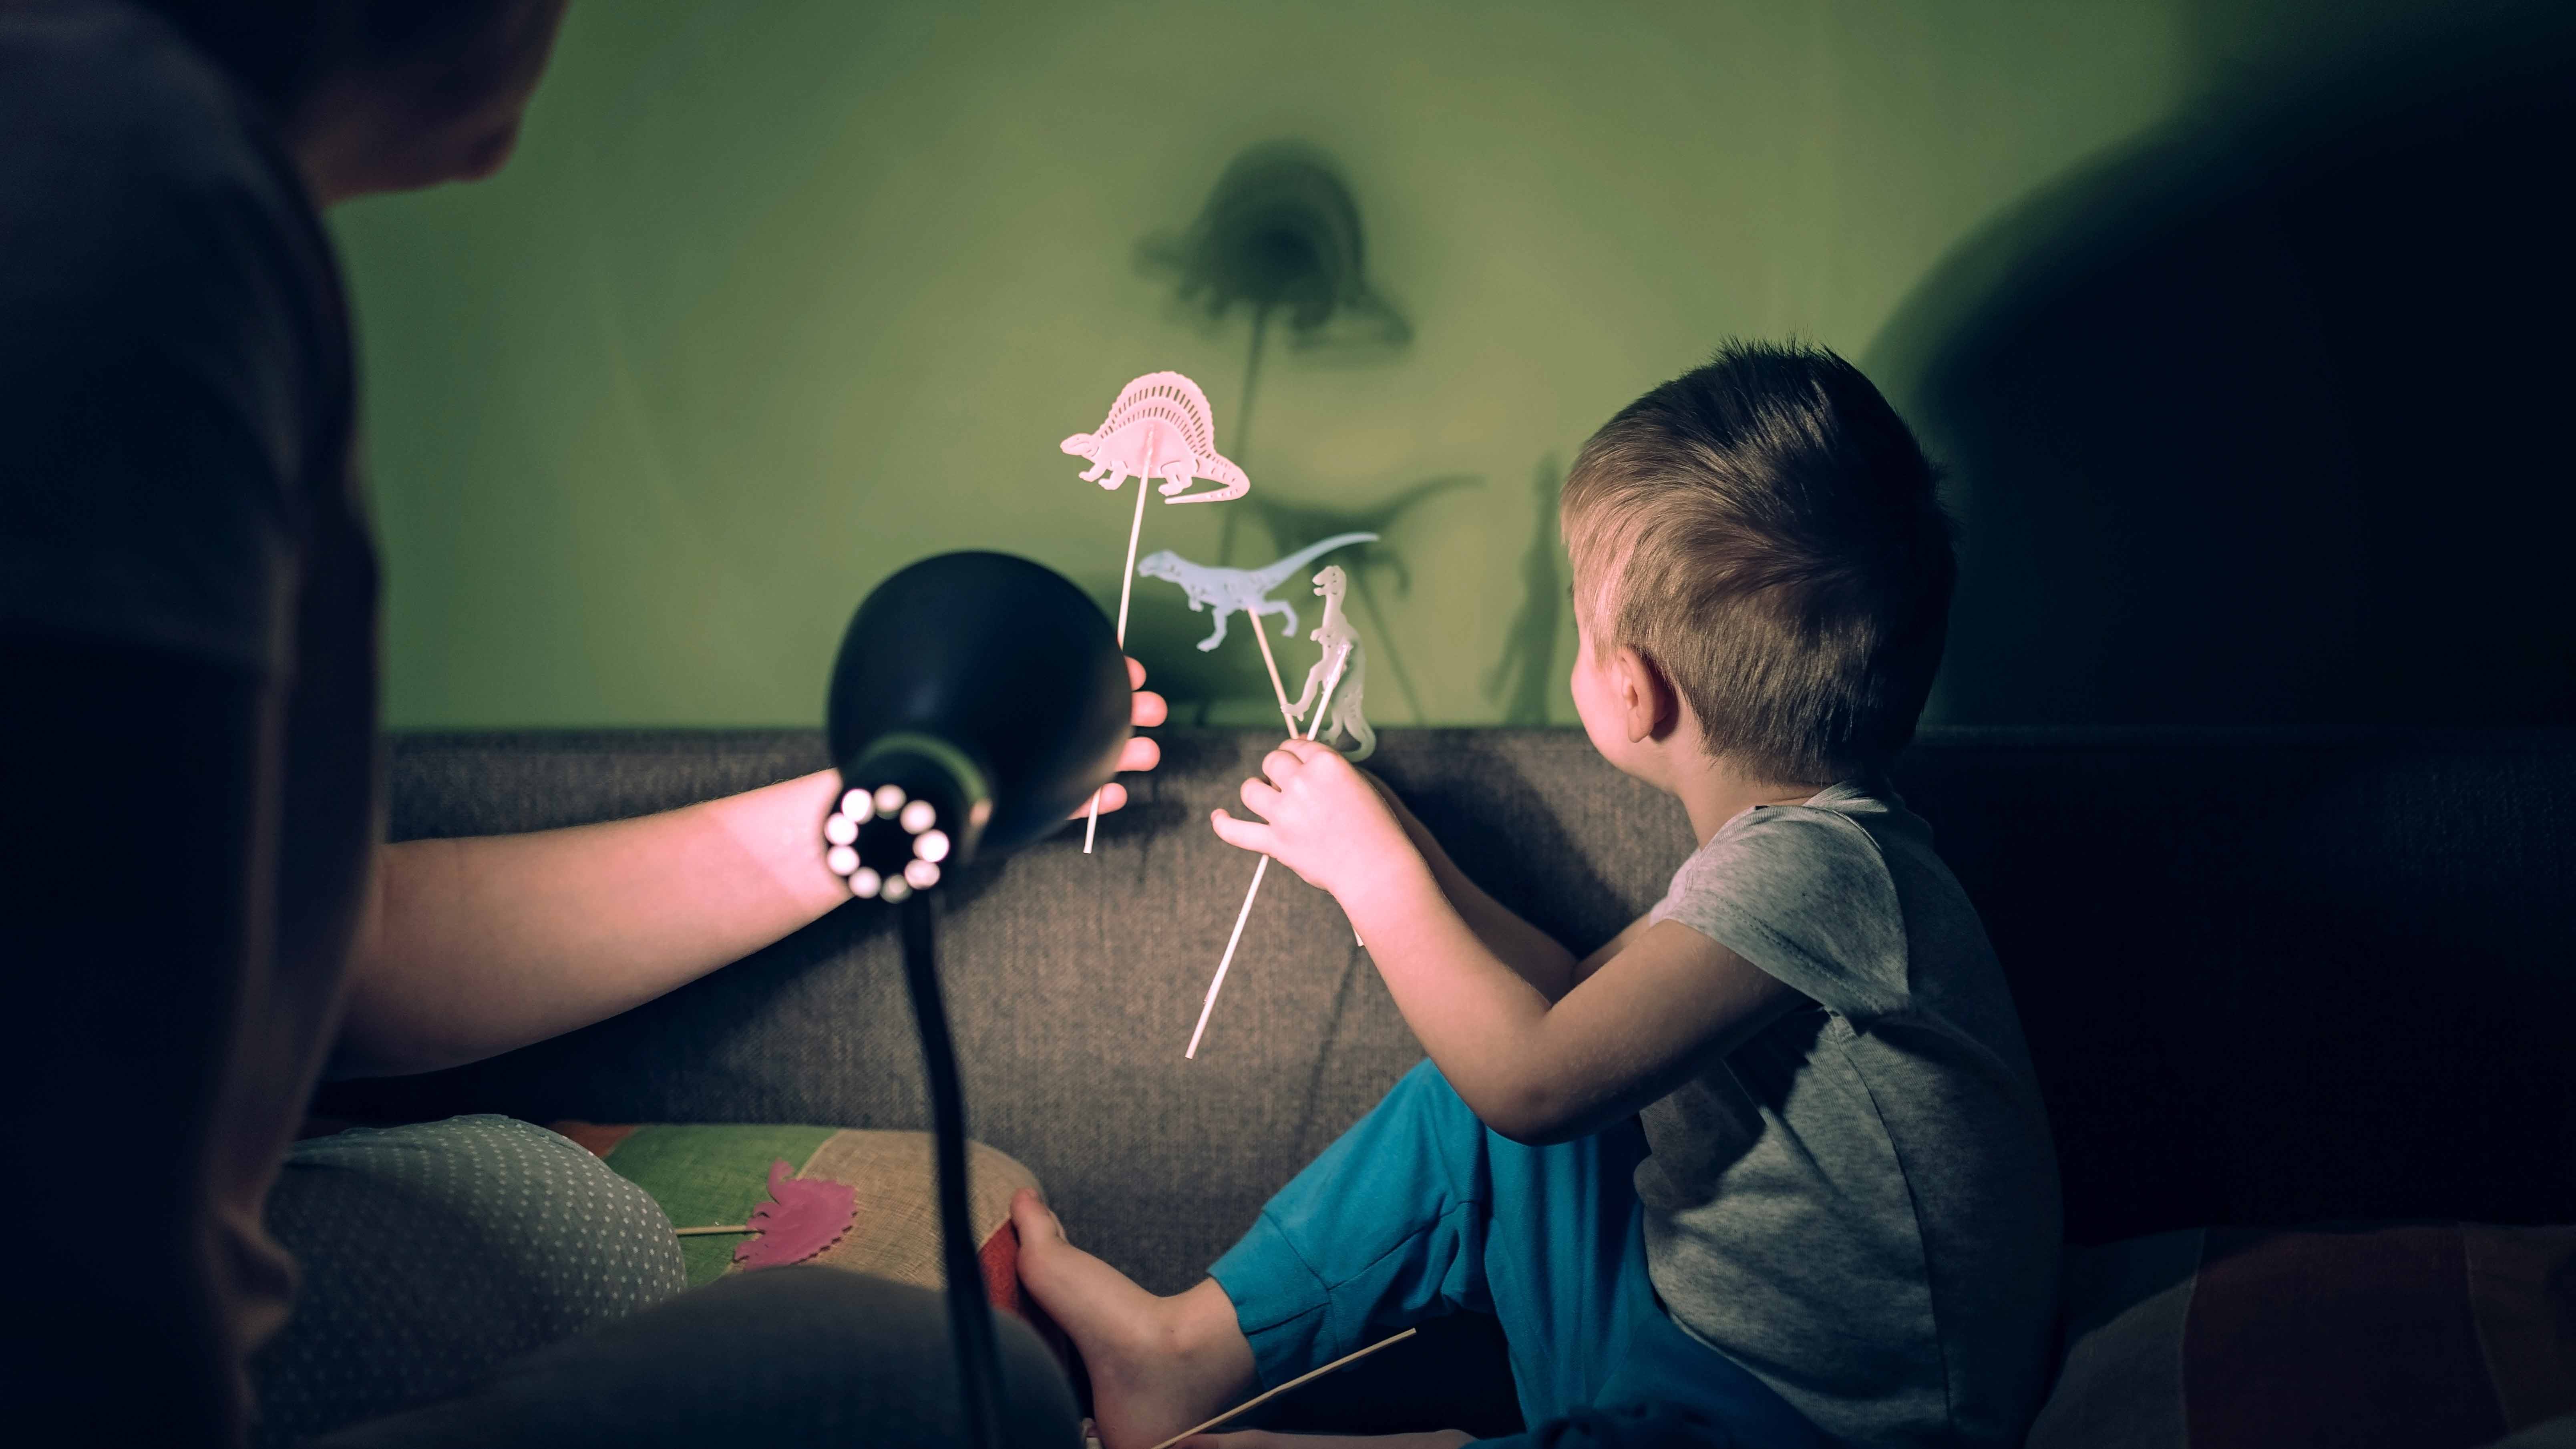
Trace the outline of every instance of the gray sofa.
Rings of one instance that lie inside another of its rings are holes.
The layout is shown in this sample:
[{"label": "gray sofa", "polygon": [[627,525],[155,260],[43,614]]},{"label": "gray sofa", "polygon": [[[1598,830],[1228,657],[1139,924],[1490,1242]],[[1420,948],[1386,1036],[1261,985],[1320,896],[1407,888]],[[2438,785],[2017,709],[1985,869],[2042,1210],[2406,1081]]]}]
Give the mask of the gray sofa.
[{"label": "gray sofa", "polygon": [[[2576,873],[2576,731],[2397,735],[1930,733],[1897,772],[1983,914],[2014,983],[2060,1143],[2071,1240],[2091,1244],[2185,1225],[2433,1217],[2512,1223],[2576,1222]],[[1182,1288],[1247,1225],[1261,1202],[1420,1056],[1334,903],[1288,874],[1267,883],[1198,1061],[1180,1054],[1252,868],[1204,825],[1272,739],[1259,732],[1167,730],[1164,762],[1084,856],[1078,830],[965,874],[950,888],[943,955],[976,1134],[1034,1168],[1079,1239],[1157,1291]],[[919,1066],[886,912],[853,907],[663,1000],[581,1032],[453,1072],[329,1087],[322,1111],[380,1121],[485,1109],[542,1121],[797,1121],[871,1127],[924,1126]],[[1580,950],[1653,902],[1691,842],[1677,809],[1603,764],[1575,731],[1393,730],[1373,763],[1481,882]],[[417,734],[394,741],[392,823],[396,838],[525,830],[630,815],[750,787],[826,764],[818,735],[799,732]]]}]

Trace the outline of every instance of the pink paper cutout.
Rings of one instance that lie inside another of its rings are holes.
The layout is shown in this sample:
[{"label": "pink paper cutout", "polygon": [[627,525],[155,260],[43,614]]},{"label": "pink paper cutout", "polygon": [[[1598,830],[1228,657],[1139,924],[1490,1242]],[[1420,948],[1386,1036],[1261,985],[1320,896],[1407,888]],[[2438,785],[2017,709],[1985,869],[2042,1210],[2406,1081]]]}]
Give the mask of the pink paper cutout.
[{"label": "pink paper cutout", "polygon": [[768,1175],[769,1200],[756,1206],[747,1220],[755,1235],[736,1248],[732,1261],[742,1268],[753,1269],[797,1263],[817,1255],[847,1231],[856,1212],[855,1187],[827,1180],[795,1178],[785,1160],[775,1161]]},{"label": "pink paper cutout", "polygon": [[[1137,377],[1123,388],[1097,431],[1072,435],[1060,444],[1062,452],[1090,460],[1094,466],[1079,476],[1114,492],[1130,476],[1165,479],[1159,490],[1170,504],[1222,501],[1240,497],[1249,490],[1248,476],[1216,451],[1211,409],[1204,394],[1190,378],[1169,370]],[[1195,476],[1224,485],[1220,489],[1182,496]]]}]

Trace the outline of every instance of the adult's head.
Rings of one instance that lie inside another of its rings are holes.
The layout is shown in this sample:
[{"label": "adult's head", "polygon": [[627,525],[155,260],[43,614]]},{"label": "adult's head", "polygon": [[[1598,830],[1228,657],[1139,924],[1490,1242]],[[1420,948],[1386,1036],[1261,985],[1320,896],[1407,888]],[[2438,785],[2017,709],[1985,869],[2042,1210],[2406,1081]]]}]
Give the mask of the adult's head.
[{"label": "adult's head", "polygon": [[405,190],[489,175],[506,160],[514,145],[521,119],[545,65],[568,0],[135,0],[170,21],[274,113],[318,198],[325,204],[372,193]]}]

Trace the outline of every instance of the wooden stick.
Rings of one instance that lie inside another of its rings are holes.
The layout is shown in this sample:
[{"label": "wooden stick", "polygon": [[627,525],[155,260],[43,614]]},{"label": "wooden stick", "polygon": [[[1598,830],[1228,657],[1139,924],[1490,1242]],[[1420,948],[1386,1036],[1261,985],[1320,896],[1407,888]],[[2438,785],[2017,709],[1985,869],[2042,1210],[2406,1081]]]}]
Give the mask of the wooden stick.
[{"label": "wooden stick", "polygon": [[[1116,639],[1122,651],[1125,631],[1128,622],[1137,550],[1141,533],[1141,522],[1150,489],[1151,475],[1141,473],[1137,476],[1138,500],[1131,524],[1131,533],[1122,577],[1121,599],[1116,626]],[[1096,791],[1091,799],[1085,834],[1084,853],[1092,853],[1100,806],[1101,791]]]},{"label": "wooden stick", "polygon": [[[1202,1010],[1185,1052],[1185,1059],[1192,1059],[1205,1030],[1266,870],[1270,857],[1265,853],[1259,862],[1225,950],[1204,1001]],[[1346,643],[1336,656],[1315,711],[1302,737],[1311,742],[1322,721],[1327,717],[1331,699],[1349,655],[1350,646]]]},{"label": "wooden stick", "polygon": [[1196,1050],[1212,1014],[1213,1006],[1227,973],[1270,859],[1266,854],[1260,859],[1216,973],[1204,999],[1202,1009],[1185,1052],[1185,1059],[1194,1059]]},{"label": "wooden stick", "polygon": [[1150,489],[1151,475],[1139,474],[1138,479],[1139,497],[1132,521],[1125,568],[1122,574],[1121,602],[1116,627],[1117,638],[1122,647],[1125,629],[1128,621],[1137,550],[1141,533],[1141,522]]},{"label": "wooden stick", "polygon": [[1296,734],[1299,727],[1291,705],[1285,694],[1282,680],[1259,613],[1247,609],[1247,616],[1264,659],[1280,710],[1291,737]]},{"label": "wooden stick", "polygon": [[674,1229],[677,1236],[743,1234],[758,1231],[749,1224],[688,1227]]},{"label": "wooden stick", "polygon": [[1419,1330],[1409,1328],[1302,1375],[1222,1413],[1153,1447],[1153,1449],[1169,1449],[1183,1440],[1209,1430],[1240,1416],[1270,1399],[1415,1335]]}]

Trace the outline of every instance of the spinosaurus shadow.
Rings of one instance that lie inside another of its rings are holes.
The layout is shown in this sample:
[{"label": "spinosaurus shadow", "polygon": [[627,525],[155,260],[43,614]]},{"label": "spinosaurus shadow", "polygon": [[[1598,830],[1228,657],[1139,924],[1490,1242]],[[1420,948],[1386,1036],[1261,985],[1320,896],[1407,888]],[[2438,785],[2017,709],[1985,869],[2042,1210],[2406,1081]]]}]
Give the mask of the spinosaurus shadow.
[{"label": "spinosaurus shadow", "polygon": [[[1177,277],[1175,307],[1213,331],[1239,310],[1250,313],[1249,343],[1228,454],[1246,466],[1264,366],[1275,332],[1300,354],[1347,365],[1382,361],[1401,353],[1413,339],[1413,326],[1368,278],[1360,207],[1337,162],[1321,148],[1298,140],[1275,140],[1250,147],[1230,161],[1190,225],[1143,239],[1135,250],[1139,270]],[[1483,481],[1471,475],[1443,475],[1421,480],[1368,507],[1353,508],[1281,501],[1266,481],[1246,502],[1282,553],[1341,533],[1384,534],[1400,516],[1433,495]],[[1379,541],[1341,556],[1387,665],[1417,722],[1424,714],[1419,695],[1389,633],[1372,576],[1393,575],[1399,592],[1409,590],[1410,577],[1396,551]],[[1176,699],[1195,699],[1200,724],[1213,703],[1257,692],[1259,677],[1240,667],[1185,665],[1168,683]],[[1216,563],[1235,565],[1240,508],[1223,512]]]},{"label": "spinosaurus shadow", "polygon": [[1369,362],[1402,350],[1412,341],[1412,325],[1368,280],[1359,206],[1337,163],[1323,149],[1298,140],[1278,140],[1254,145],[1229,162],[1194,220],[1179,232],[1151,235],[1136,245],[1138,270],[1177,276],[1175,306],[1214,332],[1239,305],[1250,312],[1250,338],[1230,453],[1239,462],[1248,449],[1260,377],[1275,318],[1283,319],[1291,348],[1341,362]]}]

